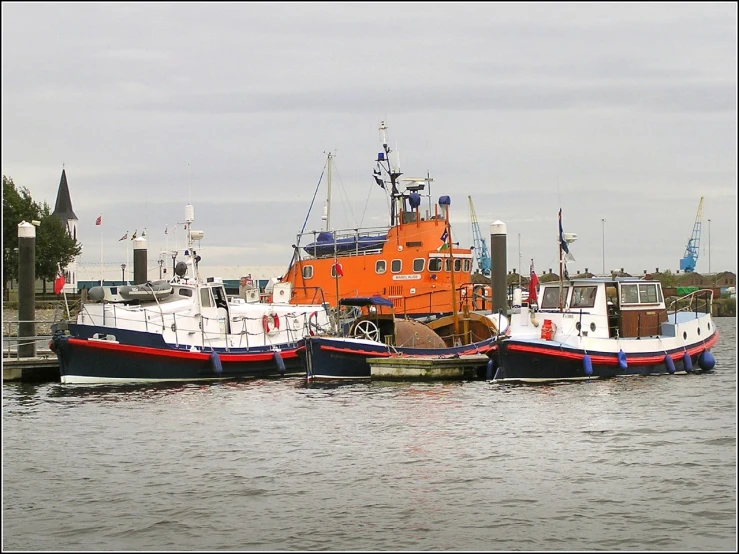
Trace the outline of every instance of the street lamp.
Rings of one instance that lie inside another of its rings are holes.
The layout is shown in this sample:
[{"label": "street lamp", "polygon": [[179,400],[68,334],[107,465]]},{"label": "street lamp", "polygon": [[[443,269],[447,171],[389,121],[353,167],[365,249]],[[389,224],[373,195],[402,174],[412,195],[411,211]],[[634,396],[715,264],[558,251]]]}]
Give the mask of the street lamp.
[{"label": "street lamp", "polygon": [[124,262],[122,265],[121,263],[122,275],[122,280],[125,285],[125,273],[126,265]]},{"label": "street lamp", "polygon": [[606,220],[603,218],[602,220],[601,218],[602,224],[602,275],[605,275],[605,240],[604,236],[605,232],[605,224]]}]

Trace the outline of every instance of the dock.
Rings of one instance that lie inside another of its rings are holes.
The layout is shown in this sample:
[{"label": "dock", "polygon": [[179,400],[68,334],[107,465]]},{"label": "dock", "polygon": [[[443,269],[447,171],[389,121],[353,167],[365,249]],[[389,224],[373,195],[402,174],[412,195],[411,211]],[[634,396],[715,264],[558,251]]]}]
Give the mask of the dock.
[{"label": "dock", "polygon": [[367,361],[370,366],[372,378],[382,380],[438,380],[475,379],[485,375],[489,359],[487,355],[481,354],[453,357],[441,357],[435,356],[413,357],[393,356],[386,358],[372,358]]},{"label": "dock", "polygon": [[3,382],[60,382],[59,363],[55,354],[49,350],[37,351],[36,356],[20,358],[16,357],[4,356],[2,361],[3,369]]}]

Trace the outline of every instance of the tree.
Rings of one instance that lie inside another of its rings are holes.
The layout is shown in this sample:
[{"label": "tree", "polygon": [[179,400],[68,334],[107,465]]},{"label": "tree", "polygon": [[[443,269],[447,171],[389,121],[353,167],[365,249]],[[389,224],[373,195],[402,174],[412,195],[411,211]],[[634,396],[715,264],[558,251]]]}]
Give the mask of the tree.
[{"label": "tree", "polygon": [[7,282],[18,277],[18,259],[17,255],[18,235],[18,224],[22,222],[40,221],[36,234],[35,271],[37,278],[53,281],[57,273],[58,265],[65,268],[81,251],[81,246],[67,232],[63,223],[51,214],[47,203],[40,205],[34,201],[27,188],[16,186],[12,179],[3,175],[3,247],[4,251],[3,278],[3,290],[7,290]]}]

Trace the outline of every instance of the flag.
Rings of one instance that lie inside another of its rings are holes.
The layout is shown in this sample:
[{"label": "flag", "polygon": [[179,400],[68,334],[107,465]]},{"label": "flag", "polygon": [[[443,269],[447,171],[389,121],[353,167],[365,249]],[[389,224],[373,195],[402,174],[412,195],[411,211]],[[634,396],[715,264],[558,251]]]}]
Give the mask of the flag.
[{"label": "flag", "polygon": [[448,229],[445,228],[444,232],[443,233],[439,239],[443,242],[442,243],[437,249],[438,252],[445,250],[449,248],[447,241],[449,235],[448,233]]},{"label": "flag", "polygon": [[440,252],[448,249],[449,247],[449,246],[447,242],[443,242],[437,249],[437,252]]},{"label": "flag", "polygon": [[385,187],[384,181],[383,181],[381,172],[380,171],[376,169],[377,170],[373,170],[373,176],[376,182],[380,187],[384,189]]},{"label": "flag", "polygon": [[61,294],[65,284],[65,277],[63,273],[60,269],[54,282],[54,294]]},{"label": "flag", "polygon": [[96,218],[95,226],[100,226],[102,223],[102,217],[101,215]]},{"label": "flag", "polygon": [[537,295],[537,290],[539,283],[538,278],[534,269],[533,258],[530,267],[529,299],[528,299],[529,305],[534,304],[538,304]]},{"label": "flag", "polygon": [[442,242],[446,242],[448,238],[448,231],[449,230],[445,229],[440,239]]},{"label": "flag", "polygon": [[131,240],[133,240],[137,238],[137,230],[135,230],[131,238]]},{"label": "flag", "polygon": [[336,276],[341,277],[343,276],[343,269],[342,264],[341,264],[336,260],[333,266],[333,271]]},{"label": "flag", "polygon": [[128,239],[128,230],[119,240],[119,242]]},{"label": "flag", "polygon": [[567,243],[564,237],[561,214],[561,208],[559,211],[559,238],[562,251],[565,253],[564,262],[575,261],[574,256],[569,252],[569,248]]}]

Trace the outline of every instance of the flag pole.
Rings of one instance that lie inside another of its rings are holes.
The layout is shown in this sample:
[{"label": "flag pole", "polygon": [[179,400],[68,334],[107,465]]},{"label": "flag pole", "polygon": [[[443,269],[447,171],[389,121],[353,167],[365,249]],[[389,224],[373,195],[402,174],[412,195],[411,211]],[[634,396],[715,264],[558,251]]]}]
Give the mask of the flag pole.
[{"label": "flag pole", "polygon": [[103,264],[103,242],[102,219],[102,213],[99,217],[100,221],[100,260],[101,282],[102,287],[104,283]]}]

